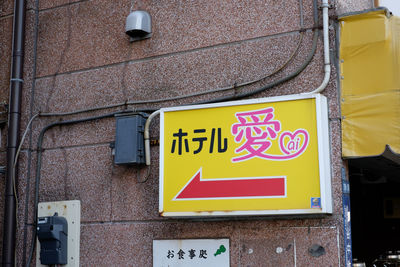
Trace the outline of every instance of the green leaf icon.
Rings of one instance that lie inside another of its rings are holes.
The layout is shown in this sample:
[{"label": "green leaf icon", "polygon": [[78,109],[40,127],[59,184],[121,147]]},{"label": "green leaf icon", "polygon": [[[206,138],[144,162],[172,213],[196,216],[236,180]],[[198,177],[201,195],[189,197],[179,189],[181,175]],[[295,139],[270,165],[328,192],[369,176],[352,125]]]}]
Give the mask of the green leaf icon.
[{"label": "green leaf icon", "polygon": [[224,245],[221,245],[214,255],[215,256],[220,255],[222,253],[226,252],[226,249]]}]

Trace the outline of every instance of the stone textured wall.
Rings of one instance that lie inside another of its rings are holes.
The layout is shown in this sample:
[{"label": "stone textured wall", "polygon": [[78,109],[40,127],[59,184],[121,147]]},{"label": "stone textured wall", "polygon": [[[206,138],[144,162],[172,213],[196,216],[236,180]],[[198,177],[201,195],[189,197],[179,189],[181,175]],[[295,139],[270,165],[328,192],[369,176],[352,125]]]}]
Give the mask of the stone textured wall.
[{"label": "stone textured wall", "polygon": [[359,11],[367,9],[370,9],[374,7],[374,0],[354,0],[350,1],[344,0],[336,0],[337,4],[337,14],[340,15],[351,12]]},{"label": "stone textured wall", "polygon": [[[39,0],[37,8],[34,0],[27,0],[26,47],[21,129],[25,129],[30,117],[39,112],[63,112],[136,100],[159,99],[224,87],[262,77],[272,72],[286,61],[298,44],[300,27],[307,29],[299,53],[285,69],[272,77],[242,89],[247,90],[257,88],[290,73],[302,63],[311,49],[313,20],[312,13],[312,0],[202,1],[134,1],[134,9],[148,10],[153,20],[153,37],[144,41],[130,43],[124,32],[125,20],[130,11],[131,1],[81,0]],[[212,222],[165,219],[158,216],[158,146],[152,147],[152,168],[147,183],[139,183],[138,178],[144,174],[131,167],[113,166],[110,144],[114,139],[115,121],[111,119],[54,128],[45,134],[40,195],[40,201],[81,200],[82,205],[81,250],[81,266],[152,266],[152,239],[205,238],[231,238],[231,266],[339,266],[343,263],[341,185],[340,116],[338,105],[338,88],[335,68],[329,84],[323,94],[329,98],[329,107],[334,215],[321,218],[295,219],[232,220]],[[29,250],[33,218],[33,193],[36,158],[36,143],[40,130],[47,124],[60,118],[40,118],[35,120],[19,160],[17,258],[19,267],[23,263]],[[294,79],[255,96],[260,97],[283,95],[311,91],[322,83],[323,73],[322,39],[320,36],[316,54],[305,70]],[[0,5],[0,101],[8,101],[12,28],[13,0],[4,0]],[[158,108],[199,101],[233,93],[229,91],[179,100],[131,106],[135,108]],[[314,243],[325,247],[326,255],[313,258],[307,251]],[[6,130],[2,129],[0,164],[5,164]],[[118,110],[111,109],[61,118],[67,119],[83,117]],[[156,119],[151,128],[151,136],[159,136]],[[38,7],[38,34],[35,39],[35,11]],[[331,48],[334,55],[335,32],[331,30]],[[3,212],[4,197],[0,195],[0,216]],[[277,247],[287,248],[280,255],[275,252]],[[358,1],[356,7],[364,8],[366,1]],[[4,179],[0,179],[0,192],[4,191]],[[339,1],[340,10],[347,8],[343,1]],[[0,220],[0,235],[3,230],[3,220]]]}]

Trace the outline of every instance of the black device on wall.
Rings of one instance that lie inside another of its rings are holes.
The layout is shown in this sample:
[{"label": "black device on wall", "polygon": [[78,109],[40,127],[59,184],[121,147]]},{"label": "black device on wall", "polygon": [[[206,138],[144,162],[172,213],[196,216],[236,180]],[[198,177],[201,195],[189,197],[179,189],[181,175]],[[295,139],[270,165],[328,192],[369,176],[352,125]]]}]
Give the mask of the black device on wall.
[{"label": "black device on wall", "polygon": [[38,219],[37,234],[40,244],[40,258],[41,264],[46,265],[63,264],[67,264],[67,246],[68,230],[68,226],[66,218],[59,216],[55,212],[54,216],[40,217]]},{"label": "black device on wall", "polygon": [[139,165],[145,163],[144,140],[144,128],[146,121],[148,115],[144,113],[130,113],[126,114],[116,115],[116,125],[115,148],[115,152],[114,163],[118,165]]}]

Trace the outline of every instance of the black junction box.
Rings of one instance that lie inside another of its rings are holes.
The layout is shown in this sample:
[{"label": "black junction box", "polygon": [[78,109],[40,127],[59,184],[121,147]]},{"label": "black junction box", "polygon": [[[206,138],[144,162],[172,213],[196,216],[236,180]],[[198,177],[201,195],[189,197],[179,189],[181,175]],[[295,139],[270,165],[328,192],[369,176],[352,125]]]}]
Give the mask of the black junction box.
[{"label": "black junction box", "polygon": [[46,265],[63,264],[67,264],[67,248],[68,226],[67,221],[64,217],[58,216],[56,213],[54,216],[42,217],[38,217],[37,234],[40,244],[40,258],[41,264]]},{"label": "black junction box", "polygon": [[128,113],[126,114],[116,115],[116,127],[115,146],[115,150],[114,163],[118,165],[136,165],[145,164],[144,139],[144,128],[146,120],[148,116],[144,113]]}]

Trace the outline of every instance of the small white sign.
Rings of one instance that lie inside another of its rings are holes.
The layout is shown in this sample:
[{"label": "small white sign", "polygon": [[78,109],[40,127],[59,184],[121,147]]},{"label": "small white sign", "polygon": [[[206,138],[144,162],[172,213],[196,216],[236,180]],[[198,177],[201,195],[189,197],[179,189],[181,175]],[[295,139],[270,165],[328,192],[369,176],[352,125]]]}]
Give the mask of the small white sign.
[{"label": "small white sign", "polygon": [[153,267],[185,267],[189,266],[192,267],[196,266],[207,267],[230,267],[229,239],[183,239],[181,240],[153,240]]}]

